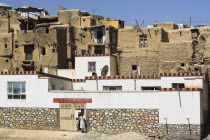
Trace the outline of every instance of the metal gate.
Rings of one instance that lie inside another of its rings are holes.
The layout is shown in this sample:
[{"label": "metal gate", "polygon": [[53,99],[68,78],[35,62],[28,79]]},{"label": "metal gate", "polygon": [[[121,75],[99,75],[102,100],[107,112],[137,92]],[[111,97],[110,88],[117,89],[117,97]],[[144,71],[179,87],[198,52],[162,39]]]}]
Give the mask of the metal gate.
[{"label": "metal gate", "polygon": [[60,103],[60,130],[71,131],[75,131],[76,129],[75,122],[75,118],[74,113],[75,115],[75,109],[74,104],[68,103]]}]

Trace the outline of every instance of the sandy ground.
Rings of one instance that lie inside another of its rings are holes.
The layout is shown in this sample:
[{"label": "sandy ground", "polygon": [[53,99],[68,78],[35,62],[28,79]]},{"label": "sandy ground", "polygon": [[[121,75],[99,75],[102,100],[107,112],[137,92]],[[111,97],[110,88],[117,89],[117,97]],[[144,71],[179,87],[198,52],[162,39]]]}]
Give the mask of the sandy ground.
[{"label": "sandy ground", "polygon": [[111,135],[103,134],[95,132],[84,133],[78,132],[57,131],[39,130],[31,130],[13,129],[6,129],[0,128],[0,140],[68,140],[66,139],[71,140],[148,140],[150,139],[137,133],[132,132],[128,133],[121,134],[115,135]]}]

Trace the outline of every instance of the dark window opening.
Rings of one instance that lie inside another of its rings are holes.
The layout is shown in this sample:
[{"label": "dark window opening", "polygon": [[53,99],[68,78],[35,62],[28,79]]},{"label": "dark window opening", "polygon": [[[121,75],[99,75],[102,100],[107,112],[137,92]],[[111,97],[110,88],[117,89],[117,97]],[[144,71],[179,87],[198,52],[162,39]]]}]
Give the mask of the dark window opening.
[{"label": "dark window opening", "polygon": [[185,87],[184,83],[172,83],[172,88],[178,89],[182,88],[186,88]]},{"label": "dark window opening", "polygon": [[32,60],[33,58],[34,45],[25,45],[24,48],[25,56],[25,60]]},{"label": "dark window opening", "polygon": [[181,63],[181,66],[184,67],[186,65],[183,63]]},{"label": "dark window opening", "polygon": [[102,50],[95,50],[95,54],[102,54]]},{"label": "dark window opening", "polygon": [[199,72],[201,70],[198,68],[194,68],[195,73],[196,72]]},{"label": "dark window opening", "polygon": [[45,30],[47,35],[48,33],[49,35],[49,28],[47,28]]},{"label": "dark window opening", "polygon": [[162,88],[159,86],[152,86],[150,87],[141,87],[143,91],[144,90],[160,90]]},{"label": "dark window opening", "polygon": [[87,28],[84,28],[84,31],[87,31]]},{"label": "dark window opening", "polygon": [[106,31],[109,31],[109,28],[106,28]]},{"label": "dark window opening", "polygon": [[54,47],[52,50],[52,53],[55,53],[56,51],[56,49]]},{"label": "dark window opening", "polygon": [[15,43],[18,43],[18,41],[15,41]]},{"label": "dark window opening", "polygon": [[84,38],[85,38],[85,35],[81,36]]},{"label": "dark window opening", "polygon": [[15,48],[18,48],[20,46],[17,44],[16,43]]},{"label": "dark window opening", "polygon": [[42,55],[46,55],[46,50],[44,46],[41,51]]},{"label": "dark window opening", "polygon": [[85,19],[82,20],[85,21]]},{"label": "dark window opening", "polygon": [[8,58],[7,60],[6,58],[5,62],[9,62]]},{"label": "dark window opening", "polygon": [[86,54],[86,50],[81,50],[81,54],[84,55]]},{"label": "dark window opening", "polygon": [[97,43],[103,43],[103,28],[97,28],[97,34],[96,32],[97,38]]},{"label": "dark window opening", "polygon": [[137,70],[137,65],[132,65],[132,70]]},{"label": "dark window opening", "polygon": [[9,48],[8,47],[6,43],[5,45],[5,49]]}]

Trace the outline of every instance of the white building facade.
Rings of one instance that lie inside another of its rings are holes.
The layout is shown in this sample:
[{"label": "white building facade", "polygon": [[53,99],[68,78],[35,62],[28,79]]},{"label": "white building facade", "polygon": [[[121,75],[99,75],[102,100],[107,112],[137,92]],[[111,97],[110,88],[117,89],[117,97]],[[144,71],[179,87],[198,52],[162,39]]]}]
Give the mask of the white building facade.
[{"label": "white building facade", "polygon": [[107,133],[139,132],[148,136],[161,137],[166,137],[182,139],[193,138],[197,139],[201,138],[206,121],[207,123],[208,105],[208,85],[205,75],[200,73],[172,73],[156,75],[139,75],[119,76],[117,68],[117,59],[115,56],[103,55],[87,55],[76,57],[76,68],[71,70],[62,69],[57,71],[58,76],[40,72],[0,72],[0,127],[4,127],[30,129],[45,129],[54,130],[77,131],[76,120],[81,115],[86,117],[89,131],[95,131]]}]

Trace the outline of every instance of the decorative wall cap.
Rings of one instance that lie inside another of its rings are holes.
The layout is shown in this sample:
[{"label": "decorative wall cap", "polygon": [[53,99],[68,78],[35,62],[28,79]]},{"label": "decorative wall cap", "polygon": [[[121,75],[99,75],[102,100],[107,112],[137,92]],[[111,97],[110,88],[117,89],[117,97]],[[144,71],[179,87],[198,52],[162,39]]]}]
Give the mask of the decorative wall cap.
[{"label": "decorative wall cap", "polygon": [[37,71],[2,71],[1,70],[0,75],[37,75],[49,77],[60,79],[70,81],[72,81],[72,79],[67,78],[55,75],[50,74]]},{"label": "decorative wall cap", "polygon": [[72,82],[85,82],[87,80],[83,79],[72,79]]},{"label": "decorative wall cap", "polygon": [[161,88],[160,92],[161,91],[200,91],[203,89],[201,88],[182,88],[178,89],[174,88]]},{"label": "decorative wall cap", "polygon": [[164,77],[168,76],[167,77],[171,76],[172,78],[173,76],[176,77],[180,76],[178,77],[184,76],[182,77],[187,76],[204,76],[204,74],[202,73],[160,73],[160,75],[137,75],[121,76],[86,76],[85,79],[88,80],[103,79],[161,79],[159,78]]},{"label": "decorative wall cap", "polygon": [[90,80],[101,79],[158,79],[161,77],[157,75],[131,75],[129,76],[89,76],[85,77],[86,80]]},{"label": "decorative wall cap", "polygon": [[83,55],[78,55],[75,57],[88,57],[101,56],[112,56],[108,54],[85,54]]},{"label": "decorative wall cap", "polygon": [[84,98],[86,99],[78,98],[54,98],[53,101],[55,103],[92,103],[92,99],[90,98]]},{"label": "decorative wall cap", "polygon": [[160,73],[160,76],[202,76],[205,74],[201,73]]}]

